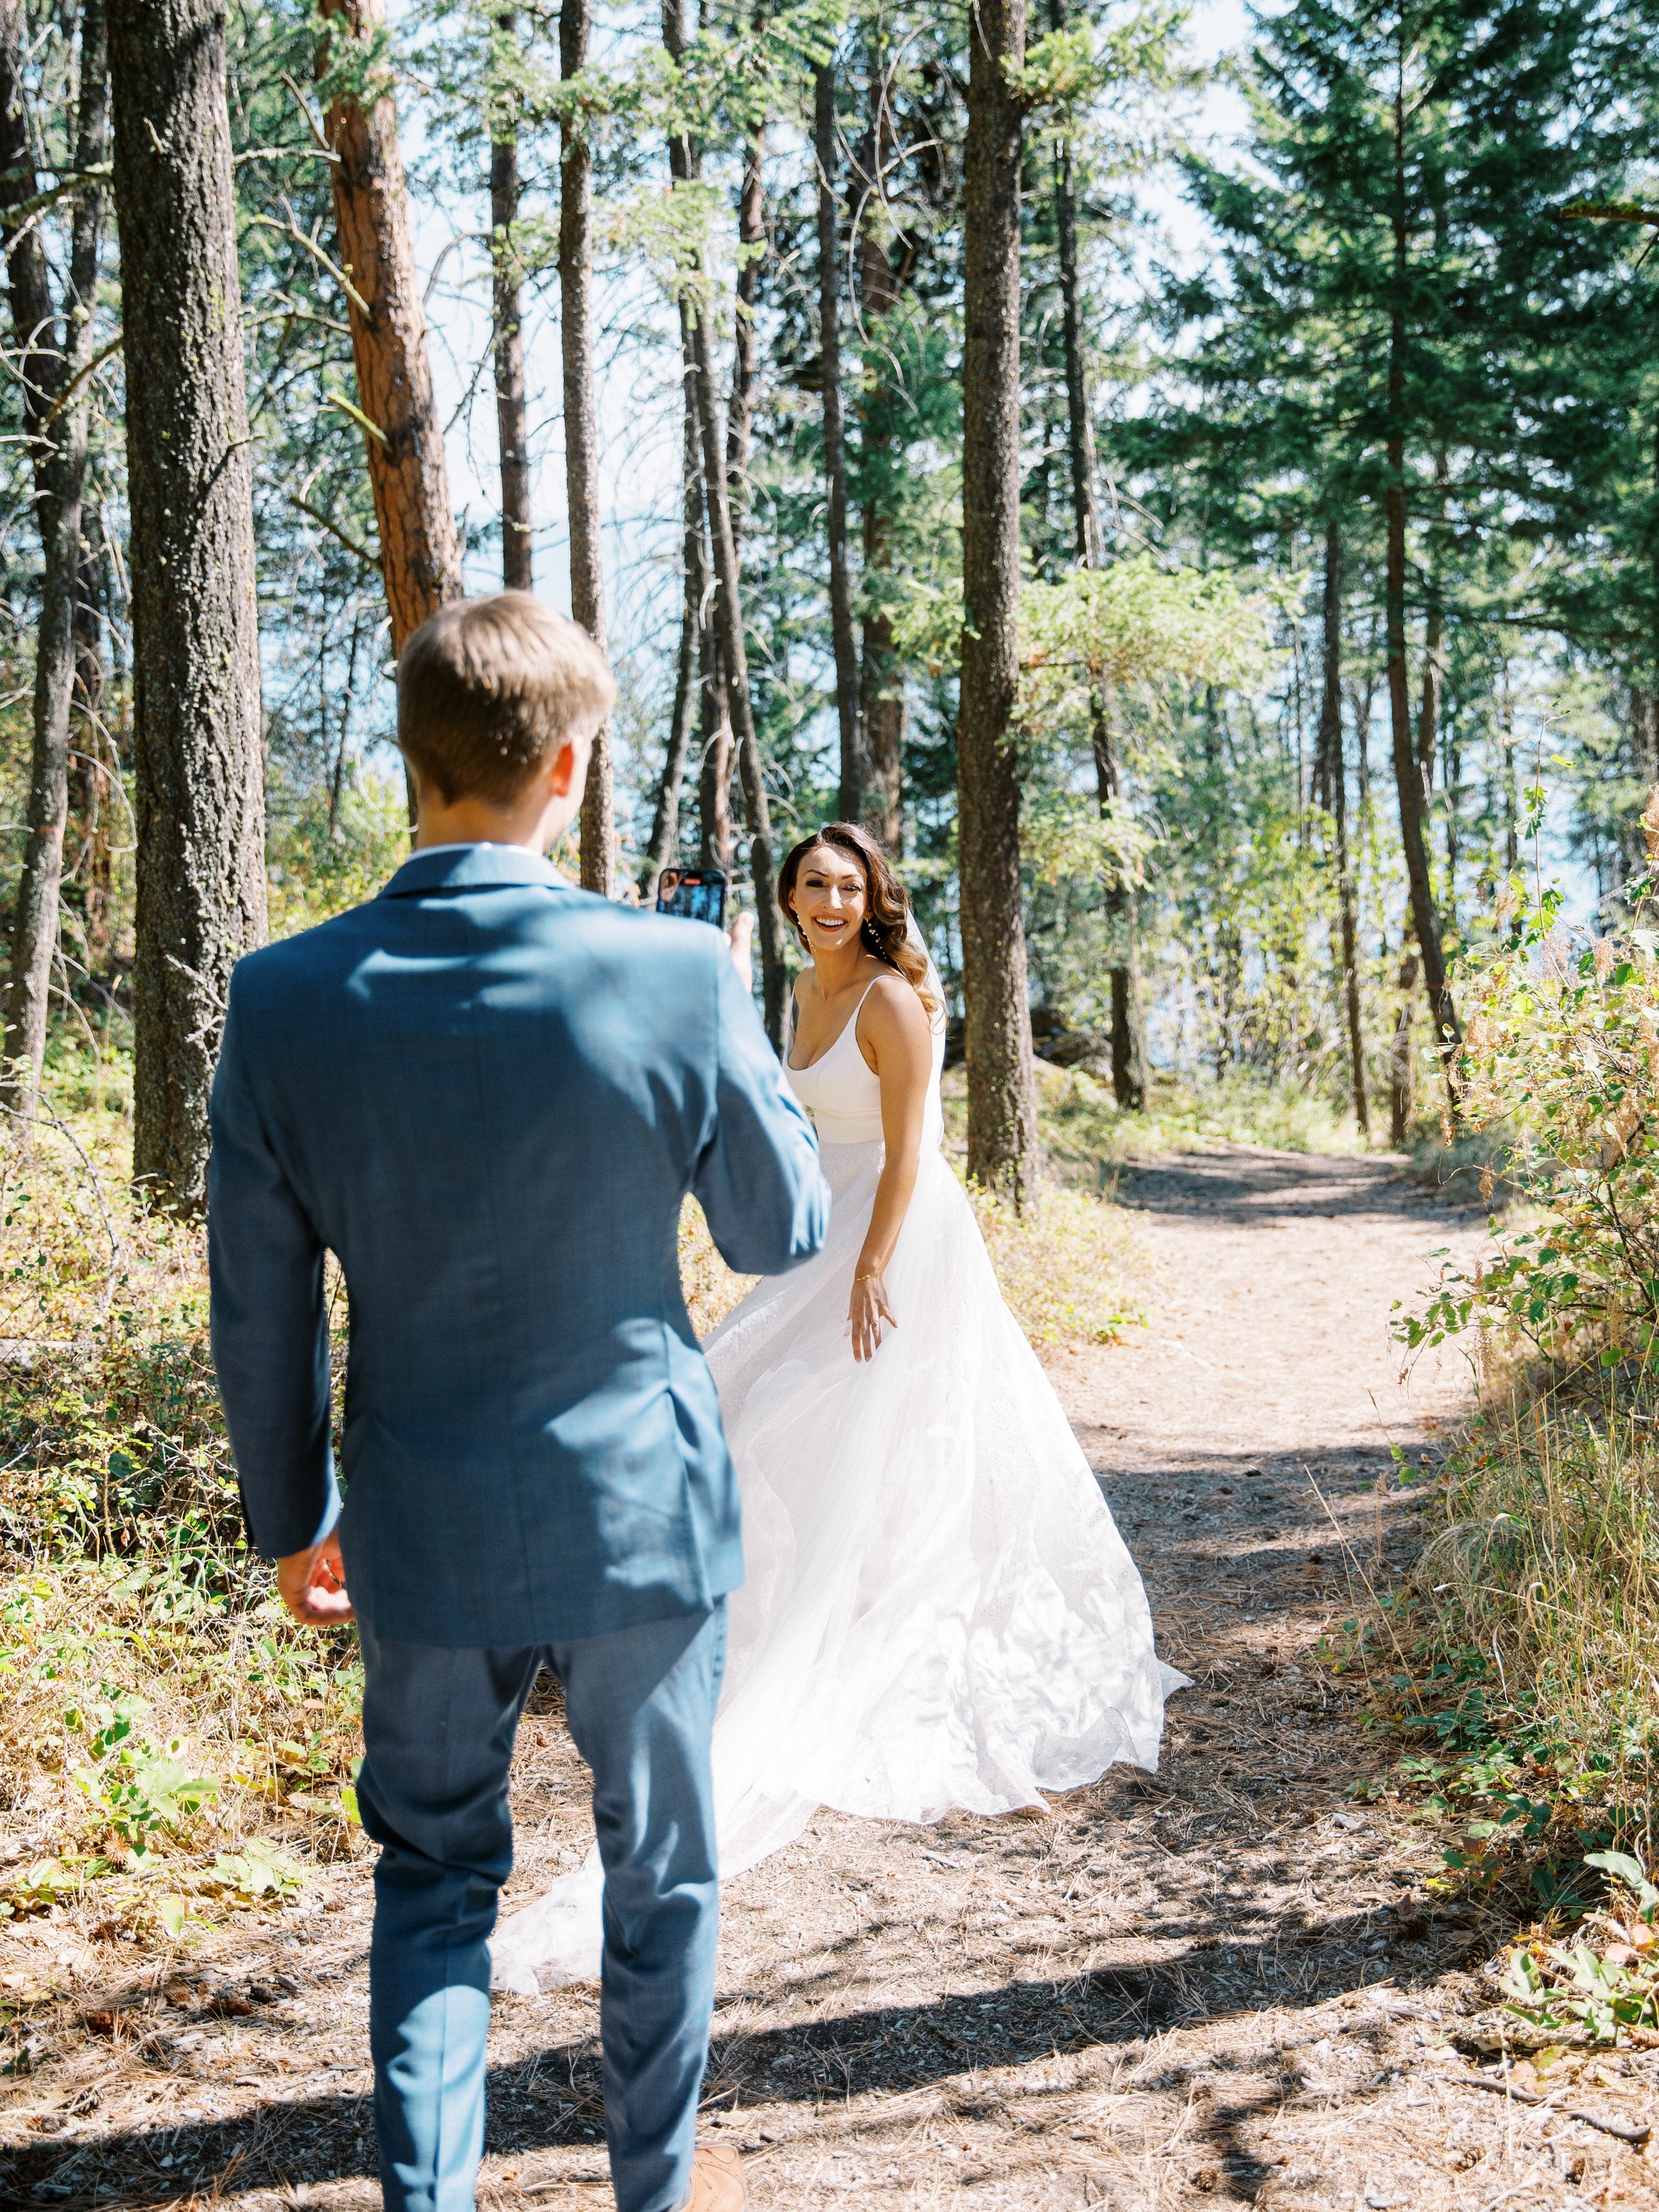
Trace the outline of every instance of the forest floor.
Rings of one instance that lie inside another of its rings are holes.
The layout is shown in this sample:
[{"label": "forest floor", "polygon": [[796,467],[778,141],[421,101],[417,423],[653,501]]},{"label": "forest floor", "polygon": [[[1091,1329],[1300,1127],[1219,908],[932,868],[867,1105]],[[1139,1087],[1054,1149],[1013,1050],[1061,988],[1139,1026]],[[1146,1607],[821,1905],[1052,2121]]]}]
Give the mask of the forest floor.
[{"label": "forest floor", "polygon": [[[1418,1459],[1468,1401],[1468,1372],[1447,1356],[1401,1388],[1387,1315],[1429,1279],[1435,1247],[1478,1248],[1484,1224],[1403,1178],[1396,1163],[1212,1146],[1128,1170],[1121,1187],[1147,1257],[1152,1322],[1124,1345],[1057,1358],[1053,1374],[1148,1583],[1164,1655],[1195,1679],[1170,1705],[1164,1761],[1156,1779],[1123,1770],[1028,1817],[951,1820],[929,1831],[823,1814],[797,1845],[729,1887],[706,2118],[744,2148],[756,2212],[872,2198],[914,2208],[1169,2208],[1227,2203],[1331,2211],[1659,2207],[1659,2165],[1574,2111],[1638,2134],[1659,2109],[1654,2058],[1584,2054],[1501,2076],[1488,1960],[1503,1931],[1425,1890],[1440,1848],[1401,1804],[1371,1805],[1352,1793],[1393,1756],[1359,1726],[1363,1693],[1318,1660],[1319,1639],[1412,1546],[1411,1500],[1394,1479],[1393,1446]],[[204,1937],[190,1966],[112,1978],[109,1948],[34,1923],[6,1931],[7,1982],[51,1978],[67,1995],[41,2022],[35,2070],[9,2082],[0,2142],[0,2202],[40,2206],[359,2206],[377,2202],[367,2067],[367,1857],[322,1870],[299,1905]],[[600,2137],[595,1994],[580,1990],[497,2000],[482,2205],[597,2212],[610,2203]],[[526,1719],[515,1781],[521,1848],[509,1901],[531,1896],[585,1844],[581,1774],[549,1700]]]}]

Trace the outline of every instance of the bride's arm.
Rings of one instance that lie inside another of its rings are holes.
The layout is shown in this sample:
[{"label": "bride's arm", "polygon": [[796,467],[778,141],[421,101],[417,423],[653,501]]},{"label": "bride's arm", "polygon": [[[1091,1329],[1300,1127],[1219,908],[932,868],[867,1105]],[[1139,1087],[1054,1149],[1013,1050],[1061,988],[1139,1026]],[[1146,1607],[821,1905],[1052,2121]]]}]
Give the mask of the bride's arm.
[{"label": "bride's arm", "polygon": [[860,1019],[856,1039],[873,1061],[880,1083],[885,1157],[874,1200],[869,1228],[856,1264],[848,1313],[855,1360],[871,1358],[881,1341],[884,1326],[896,1326],[883,1279],[911,1201],[917,1179],[927,1095],[933,1075],[932,1036],[925,1011],[912,988],[901,978],[882,979],[870,994]]}]

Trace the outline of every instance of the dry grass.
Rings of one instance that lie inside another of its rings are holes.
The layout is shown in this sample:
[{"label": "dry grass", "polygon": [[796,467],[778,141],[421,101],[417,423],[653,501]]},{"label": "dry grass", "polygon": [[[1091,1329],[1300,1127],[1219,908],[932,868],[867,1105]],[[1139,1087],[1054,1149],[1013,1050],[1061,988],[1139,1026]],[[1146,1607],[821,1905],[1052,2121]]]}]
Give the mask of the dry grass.
[{"label": "dry grass", "polygon": [[1459,1686],[1475,1720],[1494,1737],[1514,1735],[1581,1802],[1644,1796],[1651,1786],[1659,1698],[1659,1464],[1649,1394],[1626,1403],[1604,1377],[1545,1389],[1513,1389],[1472,1425],[1435,1480],[1428,1540],[1407,1583],[1406,1614],[1415,1656],[1432,1680]]}]

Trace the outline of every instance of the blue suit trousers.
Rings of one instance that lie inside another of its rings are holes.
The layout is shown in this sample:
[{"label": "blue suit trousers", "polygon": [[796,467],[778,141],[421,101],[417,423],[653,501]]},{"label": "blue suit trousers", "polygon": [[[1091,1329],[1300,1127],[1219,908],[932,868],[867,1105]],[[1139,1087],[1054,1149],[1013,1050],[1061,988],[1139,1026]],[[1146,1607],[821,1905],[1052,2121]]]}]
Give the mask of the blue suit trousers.
[{"label": "blue suit trousers", "polygon": [[545,1646],[455,1649],[381,1640],[363,1626],[365,1758],[357,1789],[364,1828],[380,1845],[371,1960],[371,2040],[386,2212],[471,2212],[483,2139],[490,1934],[513,1856],[507,1774],[519,1717],[540,1668],[547,1665],[563,1684],[570,1735],[592,1771],[595,1826],[605,1875],[601,2018],[606,2132],[618,2212],[670,2212],[686,2200],[714,1996],[719,1891],[708,1747],[726,1654],[726,1601],[711,1609]]}]

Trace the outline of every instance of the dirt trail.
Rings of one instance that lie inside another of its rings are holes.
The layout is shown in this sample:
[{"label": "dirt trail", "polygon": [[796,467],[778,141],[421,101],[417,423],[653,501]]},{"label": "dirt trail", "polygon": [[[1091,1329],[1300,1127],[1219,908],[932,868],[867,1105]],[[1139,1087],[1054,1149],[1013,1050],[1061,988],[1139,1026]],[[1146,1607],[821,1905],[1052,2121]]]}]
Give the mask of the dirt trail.
[{"label": "dirt trail", "polygon": [[[1477,1244],[1482,1224],[1413,1189],[1386,1163],[1224,1148],[1136,1170],[1124,1180],[1156,1276],[1153,1323],[1130,1345],[1057,1362],[1055,1379],[1149,1583],[1164,1653],[1197,1680],[1170,1707],[1165,1761],[1156,1781],[1121,1771],[1029,1820],[955,1820],[928,1832],[822,1815],[799,1844],[729,1888],[708,2115],[746,2150],[756,2212],[866,2198],[917,2208],[1115,2206],[1122,2212],[1228,2203],[1334,2212],[1659,2206],[1643,2154],[1562,2112],[1492,2094],[1484,1939],[1468,1916],[1425,1896],[1438,1851],[1400,1815],[1352,1804],[1352,1784],[1388,1763],[1311,1651],[1323,1626],[1346,1612],[1354,1560],[1376,1573],[1409,1540],[1408,1504],[1378,1494],[1393,1443],[1412,1455],[1467,1401],[1468,1376],[1454,1359],[1421,1367],[1406,1394],[1385,1328],[1390,1303],[1425,1281],[1436,1246]],[[366,2047],[367,1868],[343,1863],[311,1913],[248,1922],[169,2003],[155,1976],[81,1990],[33,2075],[15,2086],[0,2157],[0,2197],[38,2207],[215,2200],[257,2207],[374,2203]],[[604,2208],[594,2001],[572,1991],[498,2003],[483,2204]],[[580,1777],[550,1707],[526,1723],[517,1780],[522,1897],[581,1847]],[[1626,2126],[1659,2112],[1647,2061],[1618,2059],[1580,2073],[1565,2102]],[[125,1996],[134,2039],[118,2046],[77,2021]]]}]

